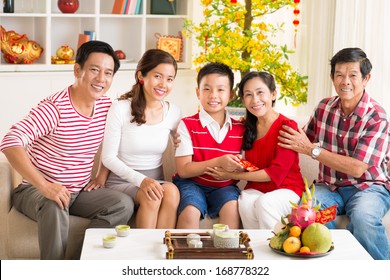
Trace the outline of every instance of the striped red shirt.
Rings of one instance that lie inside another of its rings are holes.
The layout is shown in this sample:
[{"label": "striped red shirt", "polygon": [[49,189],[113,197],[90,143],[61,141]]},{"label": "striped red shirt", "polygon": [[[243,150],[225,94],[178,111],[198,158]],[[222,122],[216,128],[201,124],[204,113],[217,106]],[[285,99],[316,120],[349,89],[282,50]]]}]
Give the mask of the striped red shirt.
[{"label": "striped red shirt", "polygon": [[39,103],[37,107],[33,108],[30,112],[28,116],[11,127],[10,131],[4,137],[0,147],[1,151],[8,148],[24,146],[33,164],[48,181],[61,184],[67,187],[70,192],[78,192],[89,182],[95,155],[103,138],[107,112],[111,104],[110,97],[103,97],[95,102],[94,112],[92,117],[86,117],[78,113],[73,106],[70,99],[70,92],[68,87],[64,90],[50,96]]},{"label": "striped red shirt", "polygon": [[383,108],[365,92],[353,113],[348,116],[344,115],[342,111],[340,101],[338,96],[326,98],[320,102],[309,122],[306,129],[306,134],[312,142],[319,142],[322,148],[334,153],[354,158],[364,162],[370,166],[367,170],[360,178],[355,178],[347,174],[336,171],[320,163],[319,182],[330,184],[335,187],[339,187],[353,185],[360,189],[364,189],[373,184],[380,184],[386,186],[390,191],[390,179],[387,170],[387,166],[389,150],[389,122],[387,114]]},{"label": "striped red shirt", "polygon": [[[244,129],[243,124],[233,119],[232,120],[232,127],[228,132],[223,141],[219,143],[214,139],[208,130],[207,126],[203,127],[199,118],[199,113],[189,117],[183,118],[183,121],[189,131],[193,147],[194,152],[192,160],[195,162],[199,162],[222,156],[228,154],[240,154],[242,144]],[[204,174],[197,177],[192,177],[191,179],[203,185],[214,187],[224,187],[236,183],[234,180],[224,180],[220,181],[208,175]]]}]

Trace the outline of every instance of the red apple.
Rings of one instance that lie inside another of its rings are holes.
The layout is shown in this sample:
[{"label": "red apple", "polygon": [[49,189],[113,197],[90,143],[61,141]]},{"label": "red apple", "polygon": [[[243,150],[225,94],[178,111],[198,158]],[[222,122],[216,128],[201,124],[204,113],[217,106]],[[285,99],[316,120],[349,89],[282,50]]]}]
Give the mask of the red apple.
[{"label": "red apple", "polygon": [[117,55],[118,59],[126,59],[126,54],[121,50],[116,50],[115,53]]}]

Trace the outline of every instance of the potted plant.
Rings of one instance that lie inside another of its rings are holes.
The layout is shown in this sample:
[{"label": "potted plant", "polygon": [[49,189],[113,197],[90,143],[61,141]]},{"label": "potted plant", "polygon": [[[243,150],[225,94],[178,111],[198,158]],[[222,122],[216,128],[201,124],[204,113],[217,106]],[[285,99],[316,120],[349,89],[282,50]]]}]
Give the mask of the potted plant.
[{"label": "potted plant", "polygon": [[[274,76],[280,91],[280,98],[287,104],[298,105],[307,102],[307,77],[295,71],[289,61],[289,55],[295,52],[284,45],[280,46],[270,41],[277,32],[283,31],[283,24],[279,26],[264,22],[264,16],[275,12],[284,7],[297,5],[300,0],[243,0],[239,1],[235,0],[199,0],[204,7],[203,12],[204,20],[197,25],[191,20],[185,20],[183,35],[194,39],[202,49],[194,58],[194,64],[200,67],[208,62],[220,62],[230,66],[232,70],[240,74],[241,78],[250,71],[255,70],[268,72]],[[228,105],[233,106],[243,106],[236,92],[236,98]],[[300,21],[294,21],[295,26]]]}]

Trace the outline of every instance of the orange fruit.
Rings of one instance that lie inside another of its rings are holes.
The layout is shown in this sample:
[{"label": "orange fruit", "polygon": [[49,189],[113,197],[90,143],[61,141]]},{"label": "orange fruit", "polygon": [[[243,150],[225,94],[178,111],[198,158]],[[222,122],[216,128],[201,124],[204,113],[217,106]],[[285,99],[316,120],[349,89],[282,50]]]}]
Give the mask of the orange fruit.
[{"label": "orange fruit", "polygon": [[301,246],[301,241],[298,237],[290,236],[283,242],[283,249],[286,253],[293,254],[294,254],[300,250]]},{"label": "orange fruit", "polygon": [[310,248],[306,246],[302,246],[299,251],[301,253],[309,253],[310,252]]},{"label": "orange fruit", "polygon": [[299,237],[301,234],[301,228],[298,226],[292,226],[290,229],[289,234],[290,236]]}]

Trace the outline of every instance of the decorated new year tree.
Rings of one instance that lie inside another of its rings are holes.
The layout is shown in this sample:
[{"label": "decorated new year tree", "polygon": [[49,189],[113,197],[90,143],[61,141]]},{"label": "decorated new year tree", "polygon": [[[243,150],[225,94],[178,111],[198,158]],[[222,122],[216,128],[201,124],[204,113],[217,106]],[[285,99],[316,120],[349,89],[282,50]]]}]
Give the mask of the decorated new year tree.
[{"label": "decorated new year tree", "polygon": [[[199,23],[195,23],[191,20],[186,20],[184,28],[184,35],[193,39],[199,46],[200,52],[194,54],[194,64],[199,68],[208,62],[220,62],[229,66],[236,72],[240,73],[241,78],[251,70],[266,71],[274,76],[280,92],[279,97],[284,100],[286,104],[298,105],[307,102],[307,76],[303,75],[293,68],[288,57],[295,52],[287,47],[287,43],[274,43],[277,32],[284,32],[283,27],[285,23],[278,24],[267,21],[265,16],[273,14],[281,9],[292,9],[291,18],[287,24],[293,24],[296,33],[299,23],[298,17],[300,13],[299,6],[300,0],[199,0],[203,7],[203,20]],[[231,105],[239,105],[241,100],[236,100],[236,104]]]}]

